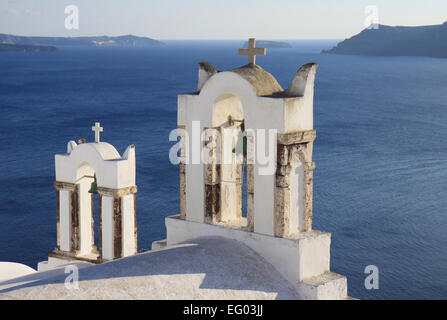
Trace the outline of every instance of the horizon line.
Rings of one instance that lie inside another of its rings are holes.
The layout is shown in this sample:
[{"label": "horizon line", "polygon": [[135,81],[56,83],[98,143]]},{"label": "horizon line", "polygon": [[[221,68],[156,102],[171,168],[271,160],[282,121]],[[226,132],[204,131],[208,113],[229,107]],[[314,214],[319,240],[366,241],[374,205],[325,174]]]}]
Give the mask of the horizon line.
[{"label": "horizon line", "polygon": [[[8,33],[0,32],[0,34],[13,36],[24,37],[29,37],[62,38],[68,38],[91,37],[100,37],[104,36],[108,37],[112,37],[131,36],[148,38],[153,40],[164,41],[246,41],[252,37],[244,38],[225,38],[221,39],[203,38],[155,38],[148,36],[138,35],[127,33],[129,34],[109,35],[105,34],[91,35],[83,35],[69,36],[59,35],[55,36],[51,35],[28,35]],[[265,41],[285,41],[308,40],[339,40],[343,38],[273,38],[263,37],[261,38],[256,38],[256,40]]]}]

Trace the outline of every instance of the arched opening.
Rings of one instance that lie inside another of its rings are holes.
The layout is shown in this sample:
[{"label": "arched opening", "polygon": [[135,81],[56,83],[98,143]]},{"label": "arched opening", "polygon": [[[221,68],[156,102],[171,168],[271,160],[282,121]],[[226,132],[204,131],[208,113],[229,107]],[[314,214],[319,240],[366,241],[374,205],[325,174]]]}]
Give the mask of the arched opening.
[{"label": "arched opening", "polygon": [[232,119],[242,121],[244,120],[244,115],[242,103],[238,97],[232,94],[221,94],[216,100],[213,105],[212,122],[212,127],[219,127],[227,123],[229,117],[231,116]]},{"label": "arched opening", "polygon": [[99,257],[98,249],[100,246],[100,217],[99,198],[96,194],[88,192],[92,189],[92,183],[96,182],[96,178],[94,168],[87,163],[82,163],[77,170],[76,178],[77,196],[78,205],[77,220],[74,224],[75,230],[73,230],[75,240],[74,242],[78,255],[88,259],[94,260]]},{"label": "arched opening", "polygon": [[[212,128],[214,131],[216,144],[214,144],[215,152],[215,164],[206,164],[205,199],[205,221],[210,222],[221,222],[241,227],[247,227],[248,214],[250,206],[248,202],[248,193],[249,177],[247,167],[247,143],[244,114],[242,103],[238,97],[232,94],[222,94],[215,101],[212,108]],[[216,179],[206,179],[210,177],[219,177]]]}]

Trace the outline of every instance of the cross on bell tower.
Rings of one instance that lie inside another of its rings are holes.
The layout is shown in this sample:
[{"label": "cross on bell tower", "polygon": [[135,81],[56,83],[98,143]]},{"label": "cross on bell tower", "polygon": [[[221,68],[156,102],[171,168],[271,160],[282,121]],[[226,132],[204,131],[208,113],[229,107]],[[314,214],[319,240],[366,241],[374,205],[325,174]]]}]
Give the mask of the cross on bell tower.
[{"label": "cross on bell tower", "polygon": [[92,131],[96,132],[95,133],[95,142],[98,143],[100,142],[100,132],[103,132],[103,127],[101,127],[99,122],[95,123],[95,126],[92,127]]},{"label": "cross on bell tower", "polygon": [[249,40],[248,49],[239,49],[238,52],[239,55],[247,55],[249,58],[249,64],[254,65],[255,65],[256,54],[257,55],[266,55],[266,48],[256,48],[255,45],[255,38],[250,38]]}]

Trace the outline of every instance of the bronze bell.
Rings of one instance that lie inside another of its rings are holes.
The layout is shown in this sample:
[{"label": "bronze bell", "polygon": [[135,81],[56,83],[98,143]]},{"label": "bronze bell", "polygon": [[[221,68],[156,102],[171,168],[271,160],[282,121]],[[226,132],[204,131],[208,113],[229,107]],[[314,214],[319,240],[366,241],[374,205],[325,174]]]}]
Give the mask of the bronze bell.
[{"label": "bronze bell", "polygon": [[244,161],[247,157],[247,134],[245,131],[244,121],[243,123],[242,121],[241,127],[241,131],[239,131],[236,145],[233,149],[232,152],[234,153],[238,153],[243,155]]},{"label": "bronze bell", "polygon": [[98,188],[96,179],[96,175],[94,178],[94,180],[91,184],[91,187],[89,191],[88,192],[95,195],[98,194]]}]

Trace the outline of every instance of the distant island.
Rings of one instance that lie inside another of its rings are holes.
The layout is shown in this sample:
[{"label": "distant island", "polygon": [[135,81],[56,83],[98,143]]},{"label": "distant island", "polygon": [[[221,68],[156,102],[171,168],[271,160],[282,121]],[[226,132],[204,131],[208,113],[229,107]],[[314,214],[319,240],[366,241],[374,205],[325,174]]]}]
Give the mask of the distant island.
[{"label": "distant island", "polygon": [[52,46],[29,45],[13,44],[6,44],[0,43],[0,52],[54,52],[59,50],[56,47]]},{"label": "distant island", "polygon": [[366,29],[354,36],[339,43],[333,48],[329,50],[323,50],[322,53],[337,54],[362,55],[385,56],[426,56],[447,58],[447,22],[441,25],[408,27],[404,26],[391,27],[393,26],[379,25],[379,29]]},{"label": "distant island", "polygon": [[[278,41],[260,40],[256,40],[256,47],[269,48],[290,48],[292,47],[289,43],[285,42]],[[248,43],[247,40],[244,44],[244,47],[246,48],[248,47]]]},{"label": "distant island", "polygon": [[20,36],[5,34],[0,34],[0,44],[18,45],[27,46],[125,46],[140,47],[160,45],[164,43],[147,37],[139,37],[131,35],[112,37],[107,36],[87,37],[34,37]]}]

